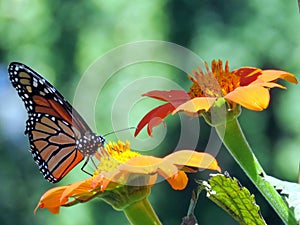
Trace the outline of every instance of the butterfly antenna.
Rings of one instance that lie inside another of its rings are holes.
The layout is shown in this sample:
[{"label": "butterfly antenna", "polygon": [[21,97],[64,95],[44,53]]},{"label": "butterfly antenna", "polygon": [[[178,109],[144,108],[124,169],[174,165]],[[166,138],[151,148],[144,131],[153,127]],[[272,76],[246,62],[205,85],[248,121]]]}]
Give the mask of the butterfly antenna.
[{"label": "butterfly antenna", "polygon": [[[126,128],[111,132],[104,134],[103,137],[113,134],[124,131],[132,129],[136,129],[136,127],[128,127],[130,128]],[[103,152],[99,154],[103,154],[102,155],[108,157],[109,159],[110,154],[104,149],[106,148],[102,148],[105,150],[104,153]],[[106,141],[105,141],[106,143],[108,142]]]},{"label": "butterfly antenna", "polygon": [[104,137],[109,135],[124,131],[134,129],[136,129],[136,127],[128,127],[130,128],[119,129],[121,130],[114,131],[107,133],[104,135],[103,134]]}]

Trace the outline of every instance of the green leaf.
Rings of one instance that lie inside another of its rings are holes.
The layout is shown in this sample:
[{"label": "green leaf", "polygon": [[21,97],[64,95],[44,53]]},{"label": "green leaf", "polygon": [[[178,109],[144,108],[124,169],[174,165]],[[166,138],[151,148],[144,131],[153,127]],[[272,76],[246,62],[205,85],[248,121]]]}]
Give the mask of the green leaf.
[{"label": "green leaf", "polygon": [[286,203],[287,201],[289,207],[294,209],[294,213],[297,220],[300,221],[300,184],[284,181],[278,179],[271,176],[264,176],[264,179],[274,185],[277,190],[280,190],[280,193],[286,197]]},{"label": "green leaf", "polygon": [[228,173],[225,173],[225,175],[221,174],[211,175],[213,177],[207,181],[209,182],[203,181],[201,189],[204,185],[204,187],[207,192],[207,197],[221,207],[226,211],[236,220],[243,225],[264,225],[266,224],[260,213],[260,208],[255,202],[254,196],[244,187],[242,187],[238,180],[234,178],[229,177]]},{"label": "green leaf", "polygon": [[293,212],[287,205],[281,196],[271,184],[263,179],[260,175],[265,173],[262,167],[254,154],[245,137],[237,119],[233,119],[231,120],[227,120],[226,124],[216,126],[216,130],[219,136],[222,140],[227,149],[233,157],[250,179],[273,208],[277,214],[282,220],[286,225],[293,225],[297,224],[297,222]]}]

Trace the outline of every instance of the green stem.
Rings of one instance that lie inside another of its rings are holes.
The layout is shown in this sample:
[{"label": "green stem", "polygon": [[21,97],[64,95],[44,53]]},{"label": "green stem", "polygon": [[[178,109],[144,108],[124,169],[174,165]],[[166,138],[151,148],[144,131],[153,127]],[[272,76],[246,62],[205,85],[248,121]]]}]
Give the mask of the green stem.
[{"label": "green stem", "polygon": [[247,175],[267,200],[280,217],[284,222],[285,224],[292,225],[296,225],[297,222],[291,210],[287,206],[281,197],[271,184],[267,182],[262,178],[261,174],[264,174],[264,171],[253,153],[244,136],[237,119],[229,120],[225,125],[220,125],[216,126],[217,133],[223,141],[228,150]]},{"label": "green stem", "polygon": [[132,225],[161,225],[161,224],[150,203],[147,198],[144,198],[144,199],[133,203],[124,209],[123,210],[126,216]]}]

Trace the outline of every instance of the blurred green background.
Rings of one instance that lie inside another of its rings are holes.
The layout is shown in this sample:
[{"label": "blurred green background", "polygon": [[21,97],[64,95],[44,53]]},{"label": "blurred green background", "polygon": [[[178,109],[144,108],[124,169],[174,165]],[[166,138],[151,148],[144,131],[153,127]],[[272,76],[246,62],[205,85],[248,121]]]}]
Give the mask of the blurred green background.
[{"label": "blurred green background", "polygon": [[[219,0],[185,1],[158,0],[148,1],[101,1],[95,0],[75,1],[1,0],[0,5],[0,179],[0,225],[13,224],[73,225],[90,224],[128,224],[122,212],[117,212],[103,202],[96,200],[69,208],[62,208],[60,215],[52,215],[46,210],[38,210],[37,215],[33,216],[33,210],[42,194],[53,186],[43,179],[31,157],[27,138],[23,133],[27,116],[23,104],[8,81],[7,66],[12,61],[21,61],[44,75],[71,103],[80,77],[91,63],[106,52],[120,45],[130,42],[148,40],[162,40],[172,42],[189,48],[203,59],[209,62],[213,59],[229,60],[230,69],[246,66],[281,69],[300,75],[300,19],[297,1],[283,1],[279,0],[267,1],[253,0],[249,1]],[[252,112],[244,109],[239,118],[247,138],[255,153],[268,173],[281,179],[297,182],[300,151],[300,120],[299,87],[287,84],[288,90],[271,90],[271,106],[263,112]],[[101,94],[103,96],[96,107],[96,116],[97,132],[103,134],[113,131],[110,113],[110,107],[117,91],[141,75],[162,76],[180,83],[186,89],[190,84],[184,73],[171,67],[151,64],[138,66],[128,71],[119,71],[115,78]],[[185,216],[188,208],[193,182],[183,191],[174,191],[164,181],[152,188],[150,199],[163,224],[180,224],[181,218]],[[221,149],[217,157],[223,170],[227,170],[254,193],[263,215],[268,224],[283,224],[250,182],[225,149]],[[202,195],[196,209],[199,224],[237,224],[233,219]],[[178,135],[179,126],[178,117],[167,118],[168,132],[162,144],[153,150],[153,154],[162,156],[172,151],[174,140]],[[130,122],[128,126],[134,126],[145,113],[158,103],[151,99],[142,102],[138,109],[128,114]],[[201,121],[201,134],[197,149],[204,149],[211,128]],[[78,167],[60,183],[64,184],[87,177]],[[204,173],[190,178],[206,178],[208,174]],[[135,76],[130,78],[129,74],[134,72]],[[143,133],[140,138],[148,138]],[[112,134],[109,139],[116,139]]]}]

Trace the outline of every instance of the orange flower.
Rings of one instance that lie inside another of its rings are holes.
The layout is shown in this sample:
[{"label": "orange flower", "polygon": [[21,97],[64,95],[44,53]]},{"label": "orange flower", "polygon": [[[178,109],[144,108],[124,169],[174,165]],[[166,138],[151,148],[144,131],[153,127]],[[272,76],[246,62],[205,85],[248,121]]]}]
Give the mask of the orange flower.
[{"label": "orange flower", "polygon": [[182,111],[190,115],[203,115],[211,109],[225,104],[227,112],[237,111],[235,115],[239,114],[239,105],[251,110],[260,111],[268,107],[270,99],[269,89],[276,87],[284,89],[286,88],[276,82],[279,78],[295,84],[298,84],[297,80],[293,74],[284,71],[276,70],[262,70],[258,68],[250,67],[244,67],[230,72],[227,60],[224,70],[221,60],[217,61],[213,60],[211,72],[206,62],[206,73],[199,66],[199,71],[193,71],[194,76],[189,75],[190,79],[193,83],[188,93],[182,90],[160,91],[157,90],[148,92],[142,95],[168,102],[154,109],[144,116],[138,125],[135,133],[135,137],[146,124],[148,133],[151,137],[153,127],[159,125],[168,114],[173,114]]},{"label": "orange flower", "polygon": [[208,169],[220,171],[220,169],[215,158],[208,154],[189,150],[183,150],[175,152],[163,158],[153,157],[155,156],[140,155],[139,153],[131,151],[128,142],[124,143],[119,141],[118,143],[110,143],[105,147],[110,157],[99,157],[100,163],[93,177],[65,186],[53,188],[47,191],[41,198],[35,210],[39,208],[46,208],[53,213],[59,213],[60,206],[70,206],[78,203],[85,202],[97,196],[113,206],[114,208],[121,209],[128,206],[132,202],[146,197],[150,192],[150,187],[155,184],[158,175],[162,176],[166,179],[173,189],[177,190],[181,190],[186,187],[188,180],[186,172],[197,172],[198,168]]}]

